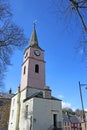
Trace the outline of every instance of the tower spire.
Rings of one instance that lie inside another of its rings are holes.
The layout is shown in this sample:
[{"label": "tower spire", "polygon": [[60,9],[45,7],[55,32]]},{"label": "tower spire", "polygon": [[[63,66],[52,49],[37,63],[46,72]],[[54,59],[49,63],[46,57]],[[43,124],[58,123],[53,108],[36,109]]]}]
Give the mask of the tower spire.
[{"label": "tower spire", "polygon": [[30,40],[30,46],[34,47],[37,46],[38,48],[38,41],[36,31],[36,21],[33,22],[34,27]]},{"label": "tower spire", "polygon": [[36,21],[37,20],[33,21],[34,29],[36,28]]}]

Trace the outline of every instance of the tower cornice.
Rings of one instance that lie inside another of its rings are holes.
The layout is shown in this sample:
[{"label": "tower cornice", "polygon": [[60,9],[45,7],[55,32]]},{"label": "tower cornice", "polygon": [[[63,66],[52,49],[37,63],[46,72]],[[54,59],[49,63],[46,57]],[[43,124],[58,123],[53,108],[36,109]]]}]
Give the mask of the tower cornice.
[{"label": "tower cornice", "polygon": [[28,56],[30,57],[26,57],[28,58],[23,62],[22,66],[29,58],[32,59],[33,59],[37,61],[42,61],[40,62],[46,63],[46,61],[39,59],[37,59],[33,57]]},{"label": "tower cornice", "polygon": [[39,47],[35,46],[32,46],[34,47],[30,46],[26,48],[24,52],[25,54],[26,50],[30,49],[28,48],[40,49],[41,51],[45,51],[38,46]]}]

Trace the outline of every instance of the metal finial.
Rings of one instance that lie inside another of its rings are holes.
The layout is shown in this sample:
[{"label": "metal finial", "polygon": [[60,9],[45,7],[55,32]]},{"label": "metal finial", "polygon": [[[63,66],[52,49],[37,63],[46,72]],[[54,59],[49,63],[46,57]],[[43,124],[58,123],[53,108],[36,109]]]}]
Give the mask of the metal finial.
[{"label": "metal finial", "polygon": [[34,20],[33,22],[34,28],[35,29],[37,21],[38,20]]}]

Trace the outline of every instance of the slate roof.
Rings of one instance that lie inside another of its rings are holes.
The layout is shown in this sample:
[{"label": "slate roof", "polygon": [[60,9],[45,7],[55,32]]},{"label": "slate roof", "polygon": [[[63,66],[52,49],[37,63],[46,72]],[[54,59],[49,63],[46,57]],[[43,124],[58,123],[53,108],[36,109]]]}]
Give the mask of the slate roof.
[{"label": "slate roof", "polygon": [[25,99],[24,98],[24,102],[34,97],[46,99],[53,100],[57,100],[61,101],[61,100],[55,97],[51,96],[51,98],[43,98],[43,92],[41,91],[42,92],[37,92],[30,96]]},{"label": "slate roof", "polygon": [[75,115],[67,114],[63,114],[63,121],[66,122],[77,123],[81,123],[81,119]]},{"label": "slate roof", "polygon": [[70,121],[73,123],[81,123],[81,119],[75,115],[71,116],[70,117]]},{"label": "slate roof", "polygon": [[70,122],[70,120],[67,114],[63,114],[63,121],[66,122]]},{"label": "slate roof", "polygon": [[34,46],[34,45],[38,46],[38,41],[36,31],[35,26],[31,36],[30,42],[30,46]]},{"label": "slate roof", "polygon": [[10,99],[15,95],[13,94],[1,93],[0,94],[0,99],[3,99],[1,98],[6,99]]}]

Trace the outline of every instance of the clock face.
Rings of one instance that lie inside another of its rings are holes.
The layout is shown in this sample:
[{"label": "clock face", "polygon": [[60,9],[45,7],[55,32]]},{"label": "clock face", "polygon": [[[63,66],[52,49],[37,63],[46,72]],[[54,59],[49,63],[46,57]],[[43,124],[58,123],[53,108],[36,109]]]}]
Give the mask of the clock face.
[{"label": "clock face", "polygon": [[36,56],[40,56],[40,54],[41,54],[39,50],[35,50],[34,53]]}]

